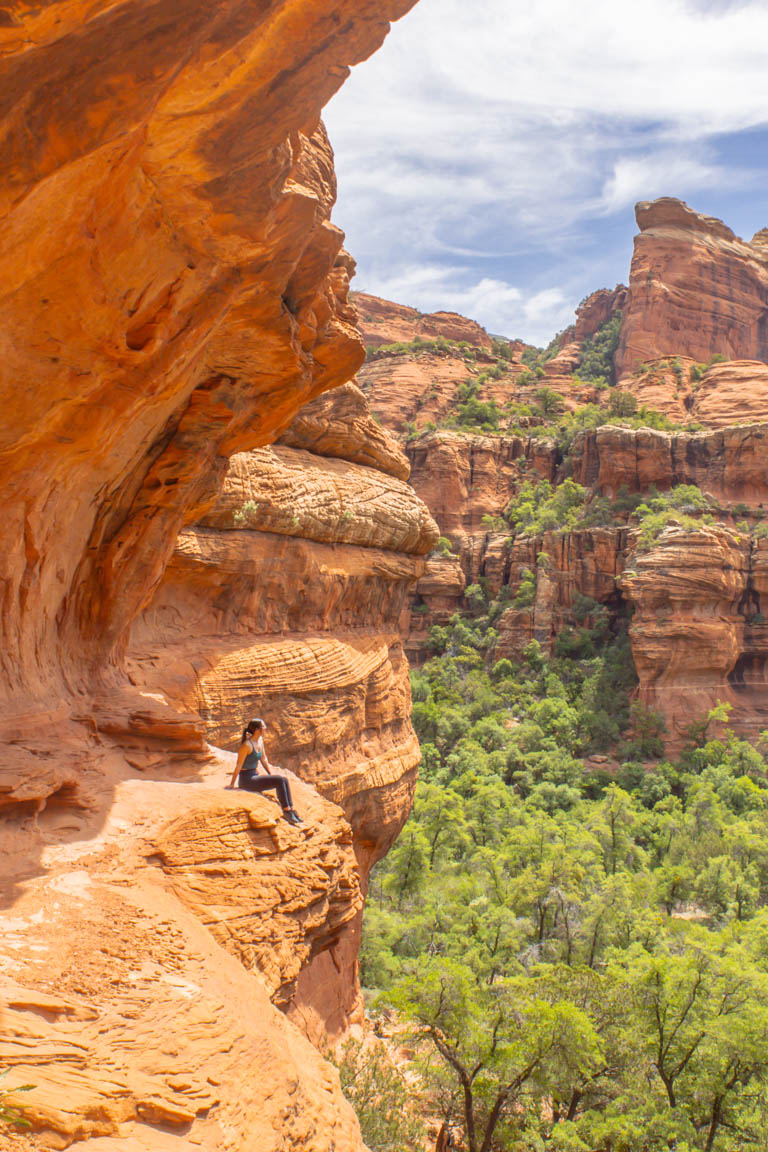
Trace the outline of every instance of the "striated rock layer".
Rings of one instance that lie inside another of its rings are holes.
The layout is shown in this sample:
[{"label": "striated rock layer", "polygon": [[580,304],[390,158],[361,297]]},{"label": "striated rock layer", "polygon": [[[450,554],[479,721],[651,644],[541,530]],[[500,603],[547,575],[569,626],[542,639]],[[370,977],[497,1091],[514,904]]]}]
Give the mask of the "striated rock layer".
[{"label": "striated rock layer", "polygon": [[693,720],[701,719],[719,700],[731,704],[733,723],[755,738],[768,724],[766,692],[768,685],[768,628],[764,622],[768,550],[765,540],[750,541],[748,537],[720,526],[702,527],[694,532],[674,525],[665,530],[651,551],[632,553],[618,584],[635,610],[630,631],[642,702],[663,713],[671,739],[679,739]]},{"label": "striated rock layer", "polygon": [[294,1149],[363,1152],[357,1123],[340,1090],[337,1075],[280,1012],[312,957],[337,951],[345,929],[356,917],[362,902],[349,828],[337,808],[300,783],[293,784],[308,823],[306,829],[294,830],[281,820],[276,805],[264,797],[222,792],[218,777],[231,767],[231,757],[212,764],[208,782],[164,784],[126,778],[115,756],[103,771],[112,776],[114,795],[108,818],[95,838],[66,837],[47,811],[46,830],[60,842],[47,850],[47,875],[28,884],[4,927],[0,949],[0,993],[3,1001],[0,1064],[12,1068],[6,1084],[32,1083],[35,1089],[20,1099],[32,1131],[0,1135],[2,1148],[84,1148],[89,1152],[126,1147],[144,1152],[164,1152],[171,1146],[226,1150]]},{"label": "striated rock layer", "polygon": [[[318,114],[354,64],[370,54],[413,0],[190,1],[180,13],[165,1],[37,7],[11,0],[0,22],[0,113],[4,144],[0,176],[2,334],[0,480],[5,516],[0,624],[0,804],[5,808],[2,941],[3,1021],[0,1066],[14,1069],[4,1085],[36,1084],[23,1102],[33,1129],[1,1137],[7,1147],[123,1147],[155,1152],[181,1146],[242,1152],[363,1152],[359,1129],[333,1072],[290,1019],[317,1036],[326,1022],[344,1023],[356,991],[351,975],[362,896],[360,863],[385,850],[407,812],[418,756],[409,724],[406,669],[393,621],[435,532],[403,481],[407,467],[394,446],[358,431],[348,470],[322,465],[322,510],[301,502],[301,526],[327,525],[301,545],[292,531],[296,472],[285,461],[331,450],[347,417],[303,426],[304,443],[276,450],[270,490],[291,477],[267,532],[225,530],[229,552],[210,518],[231,456],[273,443],[307,401],[352,377],[364,354],[347,288],[354,266],[329,215],[335,194],[332,153]],[[274,711],[288,718],[281,737],[307,826],[294,832],[269,799],[223,791],[234,757],[206,752],[206,735],[230,742],[244,711]],[[350,501],[361,506],[347,556],[339,557]],[[258,551],[234,545],[258,536],[272,583],[267,589]],[[392,484],[360,477],[373,464],[389,470]],[[125,664],[132,623],[144,610],[131,659]],[[237,619],[232,589],[254,608]],[[174,575],[162,577],[181,531]],[[310,999],[318,986],[328,994],[320,1009]],[[215,702],[231,691],[231,712]]]},{"label": "striated rock layer", "polygon": [[[317,115],[353,64],[371,53],[411,0],[322,3],[288,0],[267,7],[245,0],[187,4],[182,22],[168,3],[119,5],[99,4],[42,11],[12,2],[1,30],[0,99],[4,146],[0,178],[2,334],[0,473],[7,543],[0,560],[4,597],[0,626],[0,728],[16,745],[15,780],[23,775],[24,747],[31,751],[25,795],[43,796],[71,784],[77,763],[53,776],[36,773],[41,729],[89,713],[89,726],[117,734],[136,727],[136,709],[153,718],[150,705],[115,693],[130,624],[157,586],[181,526],[197,518],[215,497],[229,454],[273,441],[306,400],[350,376],[362,360],[363,348],[346,295],[351,261],[341,250],[342,233],[329,220],[335,192],[332,153]],[[202,748],[202,733],[184,730],[183,749]],[[175,726],[160,718],[157,731],[166,746]],[[68,735],[75,744],[87,735],[77,727]]]},{"label": "striated rock layer", "polygon": [[[199,525],[182,533],[157,595],[134,629],[131,664],[133,681],[203,718],[210,742],[233,749],[249,716],[267,718],[271,756],[342,808],[351,826],[363,891],[371,865],[387,851],[409,813],[420,752],[410,721],[410,688],[399,624],[410,585],[420,574],[439,533],[425,506],[401,478],[409,464],[395,444],[372,422],[363,395],[355,388],[329,393],[304,408],[279,446],[235,456],[217,504]],[[356,969],[358,921],[331,958],[323,955],[304,970],[288,1010],[317,1041],[341,1031],[359,1008]]]}]

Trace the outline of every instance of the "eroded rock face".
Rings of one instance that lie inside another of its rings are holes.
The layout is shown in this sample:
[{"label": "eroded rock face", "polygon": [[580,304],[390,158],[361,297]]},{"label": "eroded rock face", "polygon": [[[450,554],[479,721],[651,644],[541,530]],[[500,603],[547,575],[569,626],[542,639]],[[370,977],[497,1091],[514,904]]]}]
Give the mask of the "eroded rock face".
[{"label": "eroded rock face", "polygon": [[577,308],[575,323],[562,333],[560,339],[561,347],[573,342],[580,347],[586,339],[590,338],[605,324],[609,321],[616,311],[624,309],[628,289],[623,285],[618,285],[613,290],[600,289],[590,294]]},{"label": "eroded rock face", "polygon": [[768,425],[755,425],[743,427],[728,427],[718,431],[704,431],[693,433],[667,433],[648,428],[634,429],[608,425],[582,435],[574,447],[574,479],[585,487],[595,486],[603,494],[614,498],[623,486],[630,492],[645,493],[654,485],[661,492],[681,484],[694,484],[725,507],[743,503],[755,506],[768,505],[768,479],[765,472],[766,447],[768,443]]},{"label": "eroded rock face", "polygon": [[495,657],[519,660],[526,645],[535,638],[545,652],[551,652],[557,637],[563,628],[574,623],[574,607],[578,595],[615,610],[621,606],[616,582],[624,568],[627,544],[627,530],[620,528],[595,528],[567,533],[550,532],[514,539],[511,547],[500,537],[495,548],[489,544],[485,562],[485,568],[493,594],[497,596],[504,584],[518,590],[525,570],[535,574],[535,599],[529,607],[509,606],[498,622],[499,638],[494,651]]},{"label": "eroded rock face", "polygon": [[[232,767],[228,756],[210,766],[207,781],[161,785],[136,779],[115,780],[110,814],[96,836],[49,848],[47,876],[29,884],[4,927],[0,948],[3,1033],[0,1059],[13,1067],[10,1083],[34,1083],[23,1104],[33,1132],[2,1135],[3,1149],[36,1147],[106,1149],[125,1145],[148,1152],[164,1152],[169,1140],[207,1149],[292,1149],[363,1152],[356,1120],[341,1093],[335,1072],[280,1012],[311,956],[337,950],[344,930],[356,917],[362,904],[350,831],[337,808],[297,781],[293,784],[308,825],[295,830],[281,820],[276,805],[264,797],[221,791],[220,776]],[[115,756],[105,770],[125,775]],[[47,830],[53,832],[53,814],[45,813]]]},{"label": "eroded rock face", "polygon": [[[202,717],[210,742],[234,749],[250,716],[267,718],[270,755],[341,807],[350,824],[363,891],[371,865],[387,851],[409,813],[420,755],[410,720],[410,686],[399,626],[409,589],[420,574],[439,533],[424,504],[400,477],[409,468],[406,458],[372,420],[361,392],[340,389],[316,400],[300,413],[281,445],[235,456],[217,504],[199,525],[182,533],[157,595],[134,629],[130,665],[135,683]],[[344,934],[331,962],[324,953],[303,968],[285,1006],[317,1042],[343,1030],[360,1008],[356,972],[358,921]],[[345,423],[352,404],[356,418]]]},{"label": "eroded rock face", "polygon": [[768,656],[768,632],[760,616],[762,577],[755,578],[765,567],[765,541],[759,541],[750,548],[749,539],[717,525],[703,526],[694,532],[673,525],[664,530],[652,550],[631,553],[619,584],[635,610],[630,631],[642,702],[662,712],[672,741],[679,740],[692,720],[701,718],[720,700],[734,707],[733,719],[737,726],[755,736],[765,725],[768,713],[765,703],[765,667]]},{"label": "eroded rock face", "polygon": [[721,220],[698,214],[678,199],[666,198],[636,205],[636,217],[640,232],[636,239],[616,361],[618,377],[632,373],[640,363],[666,356],[687,356],[704,363],[715,353],[730,360],[768,360],[768,262],[765,244],[741,241]]},{"label": "eroded rock face", "polygon": [[[130,679],[124,664],[131,626],[157,590],[179,533],[214,506],[231,455],[274,442],[305,402],[350,378],[364,356],[347,290],[353,265],[329,216],[335,193],[332,153],[318,114],[352,65],[371,53],[412,0],[260,3],[242,0],[170,4],[58,4],[42,9],[11,0],[1,28],[0,102],[4,147],[0,176],[2,334],[0,480],[5,516],[0,634],[0,734],[6,746],[0,791],[9,818],[2,832],[2,900],[15,902],[2,930],[3,969],[14,973],[5,995],[2,1062],[16,1066],[11,1084],[35,1082],[32,1135],[6,1136],[10,1146],[167,1149],[170,1143],[220,1150],[363,1152],[359,1129],[332,1071],[277,1005],[311,1030],[321,1017],[299,1016],[302,981],[351,968],[362,897],[358,856],[383,850],[406,810],[418,757],[407,721],[407,681],[398,638],[377,620],[366,643],[357,632],[315,668],[330,670],[338,726],[370,716],[344,766],[326,765],[305,707],[295,745],[312,750],[317,778],[369,815],[391,787],[395,811],[372,845],[355,846],[342,809],[298,781],[294,787],[308,827],[294,833],[268,799],[223,791],[233,761],[206,753],[206,718],[195,711],[205,693],[188,691],[194,653],[214,648],[214,632],[191,633],[183,598],[156,658],[166,666],[156,691],[134,657]],[[356,587],[330,575],[341,617],[358,613],[354,598],[400,613],[400,592],[420,562],[367,539],[376,517],[368,516]],[[374,461],[403,473],[397,449],[358,436],[356,468]],[[230,589],[195,553],[196,574],[222,593],[207,613],[227,618]],[[335,427],[316,424],[317,449],[333,477]],[[427,545],[426,517],[415,515],[409,531]],[[296,615],[275,570],[274,596]],[[306,670],[314,657],[305,649],[293,665]],[[372,501],[388,507],[386,495],[374,483]],[[343,1022],[355,989],[335,1009]],[[244,586],[240,558],[227,558]],[[233,629],[247,649],[247,623]],[[323,556],[305,564],[325,573]],[[315,679],[314,714],[323,712]]]},{"label": "eroded rock face", "polygon": [[[346,297],[351,261],[341,250],[342,233],[328,219],[335,192],[332,153],[317,115],[353,64],[372,52],[411,0],[313,6],[304,0],[287,0],[267,8],[250,0],[194,1],[179,21],[167,4],[60,6],[43,12],[12,2],[1,34],[0,105],[5,142],[0,191],[4,241],[0,264],[4,318],[0,386],[4,414],[0,474],[6,525],[0,572],[6,590],[0,637],[0,687],[3,737],[18,741],[17,778],[23,771],[22,748],[30,748],[28,790],[41,795],[62,783],[35,771],[41,729],[87,711],[89,727],[130,730],[131,692],[115,693],[130,622],[152,596],[182,525],[196,518],[215,496],[229,454],[274,440],[306,400],[353,374],[364,353]],[[87,742],[87,732],[72,728],[71,741]]]}]

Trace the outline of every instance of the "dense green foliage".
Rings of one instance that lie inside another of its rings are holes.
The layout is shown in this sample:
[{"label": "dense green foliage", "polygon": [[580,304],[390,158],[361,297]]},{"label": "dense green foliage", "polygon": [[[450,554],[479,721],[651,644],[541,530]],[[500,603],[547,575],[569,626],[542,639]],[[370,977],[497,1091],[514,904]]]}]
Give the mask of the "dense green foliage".
[{"label": "dense green foliage", "polygon": [[590,337],[584,341],[578,372],[580,378],[603,387],[615,383],[614,356],[619,343],[622,315],[622,311],[618,311]]},{"label": "dense green foliage", "polygon": [[[661,718],[627,705],[635,675],[621,622],[611,630],[604,608],[582,596],[573,608],[577,623],[549,661],[533,641],[520,664],[493,659],[494,627],[505,602],[486,603],[481,586],[473,586],[470,613],[433,632],[434,657],[413,675],[414,720],[425,757],[414,812],[400,839],[372,876],[361,955],[363,982],[410,1023],[421,1076],[445,1116],[461,1127],[468,1152],[694,1152],[768,1147],[768,794],[764,753],[729,732],[725,706],[692,725],[678,761],[665,761]],[[584,766],[585,755],[612,748],[619,769]]]}]

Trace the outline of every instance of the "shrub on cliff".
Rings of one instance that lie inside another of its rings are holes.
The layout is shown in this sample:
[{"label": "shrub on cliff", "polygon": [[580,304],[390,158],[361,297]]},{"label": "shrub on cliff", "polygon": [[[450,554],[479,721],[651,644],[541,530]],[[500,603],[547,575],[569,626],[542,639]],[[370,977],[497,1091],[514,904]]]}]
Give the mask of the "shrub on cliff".
[{"label": "shrub on cliff", "polygon": [[[640,503],[634,511],[639,523],[639,530],[635,545],[638,551],[646,551],[652,548],[665,528],[674,524],[688,531],[695,531],[703,524],[713,524],[713,516],[704,510],[711,507],[710,502],[696,485],[678,485],[667,493],[655,496],[646,503]],[[700,512],[699,516],[691,515]]]},{"label": "shrub on cliff", "polygon": [[343,1093],[355,1109],[364,1142],[371,1152],[404,1152],[408,1149],[421,1147],[424,1135],[424,1124],[417,1118],[412,1100],[411,1084],[382,1041],[371,1037],[364,1041],[351,1038],[344,1043],[338,1066]]},{"label": "shrub on cliff", "polygon": [[545,479],[537,482],[525,481],[503,511],[505,518],[517,531],[526,534],[538,534],[548,531],[563,531],[577,526],[588,497],[587,490],[570,479],[566,479],[563,483],[555,488]]},{"label": "shrub on cliff", "polygon": [[[30,1122],[25,1118],[22,1108],[13,1100],[17,1093],[32,1091],[35,1086],[30,1084],[24,1084],[12,1089],[0,1088],[0,1130],[4,1127],[30,1128]],[[0,1078],[7,1076],[9,1069],[0,1073]]]},{"label": "shrub on cliff", "polygon": [[597,330],[593,336],[586,339],[583,344],[578,369],[578,373],[581,379],[603,386],[615,383],[614,356],[619,343],[622,315],[622,311],[616,311],[608,321]]}]

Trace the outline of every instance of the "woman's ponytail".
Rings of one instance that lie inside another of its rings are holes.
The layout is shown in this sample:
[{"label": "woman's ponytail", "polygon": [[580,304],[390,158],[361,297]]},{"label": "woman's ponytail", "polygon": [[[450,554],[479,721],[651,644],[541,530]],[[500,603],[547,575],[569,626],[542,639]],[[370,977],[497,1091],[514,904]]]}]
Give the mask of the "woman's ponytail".
[{"label": "woman's ponytail", "polygon": [[258,730],[265,728],[263,721],[260,719],[251,719],[244,729],[241,741],[241,745],[247,742],[249,737],[253,735]]}]

